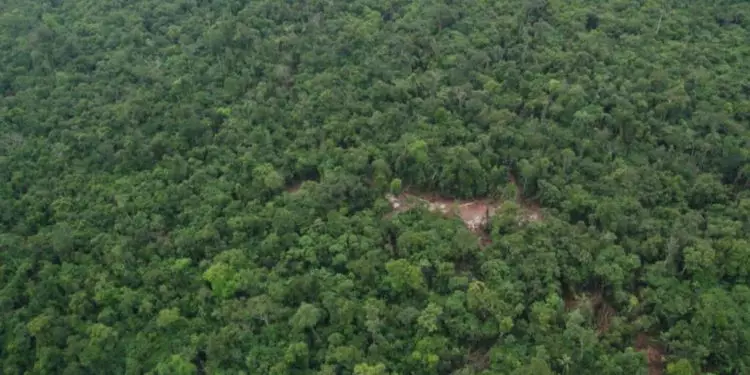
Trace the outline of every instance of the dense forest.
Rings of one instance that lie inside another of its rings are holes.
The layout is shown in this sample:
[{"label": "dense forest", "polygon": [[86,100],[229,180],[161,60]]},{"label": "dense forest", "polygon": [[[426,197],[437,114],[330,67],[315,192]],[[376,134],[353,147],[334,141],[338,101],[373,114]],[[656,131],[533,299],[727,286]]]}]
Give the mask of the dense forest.
[{"label": "dense forest", "polygon": [[[750,2],[738,0],[285,0],[2,0],[0,12],[0,373],[5,374],[513,375],[750,374]],[[407,196],[452,202],[497,201],[489,221],[476,231],[458,217],[399,200]]]}]

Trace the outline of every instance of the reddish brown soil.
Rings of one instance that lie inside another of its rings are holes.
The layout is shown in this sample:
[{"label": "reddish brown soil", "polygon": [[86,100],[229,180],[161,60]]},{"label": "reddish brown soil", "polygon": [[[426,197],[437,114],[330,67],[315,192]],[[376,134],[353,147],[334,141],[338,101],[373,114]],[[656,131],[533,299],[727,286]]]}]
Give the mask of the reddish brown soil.
[{"label": "reddish brown soil", "polygon": [[647,357],[649,371],[649,375],[661,375],[664,370],[664,356],[663,358],[664,351],[663,347],[658,344],[653,342],[648,334],[642,332],[638,334],[634,347],[638,350],[645,353]]},{"label": "reddish brown soil", "polygon": [[[479,236],[480,246],[485,246],[492,242],[484,229],[490,217],[494,216],[497,211],[501,206],[501,202],[488,199],[472,200],[464,200],[450,199],[430,194],[406,192],[397,196],[390,195],[386,196],[390,203],[393,211],[385,217],[390,218],[396,214],[407,211],[419,205],[424,205],[430,212],[437,212],[447,216],[458,216],[465,224],[467,228]],[[539,221],[543,219],[540,206],[535,202],[523,199],[523,194],[514,177],[510,175],[510,181],[518,187],[516,199],[524,212],[519,218],[519,223]]]},{"label": "reddish brown soil", "polygon": [[565,310],[568,311],[574,310],[578,308],[583,304],[593,312],[598,334],[605,334],[610,328],[612,319],[617,314],[616,310],[605,301],[601,293],[594,293],[592,294],[586,293],[579,295],[569,292],[564,295]]},{"label": "reddish brown soil", "polygon": [[616,311],[612,307],[605,303],[604,303],[598,307],[596,311],[597,321],[597,333],[601,335],[605,333],[610,329],[611,323],[611,319],[616,315]]},{"label": "reddish brown soil", "polygon": [[459,206],[459,215],[466,224],[470,226],[472,222],[478,224],[494,214],[496,210],[497,205],[487,201],[475,201],[471,202],[461,203]]},{"label": "reddish brown soil", "polygon": [[476,232],[480,231],[486,223],[488,218],[497,210],[498,204],[487,200],[468,201],[448,199],[434,196],[405,193],[398,196],[389,195],[386,197],[391,204],[394,213],[403,212],[413,208],[419,205],[424,205],[429,211],[440,213],[447,216],[455,215],[461,218],[469,229]]},{"label": "reddish brown soil", "polygon": [[[390,195],[386,196],[390,203],[393,211],[385,217],[389,218],[398,213],[407,211],[419,205],[425,205],[430,212],[438,212],[446,216],[459,216],[469,229],[479,235],[481,244],[487,244],[491,241],[483,230],[490,217],[494,215],[501,206],[500,202],[487,199],[473,200],[464,200],[450,199],[434,195],[419,193],[404,193],[397,196]],[[517,200],[525,212],[519,220],[521,222],[529,222],[542,220],[541,208],[535,202],[524,200],[520,186],[516,183],[515,179],[511,174],[510,179],[518,188]],[[300,181],[288,186],[283,189],[288,193],[293,194],[299,191],[305,181]]]}]

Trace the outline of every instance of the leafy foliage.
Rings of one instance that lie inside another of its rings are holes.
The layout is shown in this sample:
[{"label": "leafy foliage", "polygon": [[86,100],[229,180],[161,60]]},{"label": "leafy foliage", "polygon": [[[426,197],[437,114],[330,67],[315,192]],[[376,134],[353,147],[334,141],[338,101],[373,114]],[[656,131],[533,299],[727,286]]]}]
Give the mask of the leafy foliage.
[{"label": "leafy foliage", "polygon": [[[0,252],[0,373],[9,374],[554,374],[643,374],[664,369],[669,374],[750,372],[750,321],[750,193],[750,5],[746,2],[539,0],[237,1],[233,0],[39,1],[5,0],[0,6]],[[492,196],[542,204],[544,221],[517,223],[517,206],[508,203],[488,227],[491,244],[481,247],[459,221],[416,209],[391,217],[385,195],[407,189],[463,198]],[[664,360],[638,352],[637,337],[647,335]]]}]

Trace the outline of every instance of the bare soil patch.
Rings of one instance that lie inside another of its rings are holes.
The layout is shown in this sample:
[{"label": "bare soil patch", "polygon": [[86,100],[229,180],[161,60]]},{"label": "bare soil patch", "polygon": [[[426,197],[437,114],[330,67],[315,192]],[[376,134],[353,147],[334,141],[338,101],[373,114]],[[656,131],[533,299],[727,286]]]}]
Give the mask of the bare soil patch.
[{"label": "bare soil patch", "polygon": [[597,333],[602,334],[606,333],[609,329],[611,325],[612,318],[616,316],[616,310],[611,306],[599,295],[592,299],[592,304],[594,309],[597,322]]},{"label": "bare soil patch", "polygon": [[605,300],[602,294],[598,292],[592,293],[583,293],[579,295],[569,292],[564,294],[564,304],[566,312],[581,308],[591,311],[597,330],[597,334],[603,334],[607,332],[611,325],[611,319],[617,315],[616,310]]},{"label": "bare soil patch", "polygon": [[[428,194],[407,192],[399,195],[386,194],[386,198],[390,203],[393,211],[387,216],[389,218],[396,214],[421,206],[425,207],[428,211],[442,214],[448,217],[459,217],[469,230],[481,236],[484,244],[488,243],[489,239],[484,230],[491,217],[495,215],[502,206],[502,201],[487,199],[468,200],[452,199]],[[526,202],[517,197],[524,213],[518,218],[519,224],[543,220],[540,206],[532,202]]]},{"label": "bare soil patch", "polygon": [[404,193],[397,196],[388,194],[386,197],[390,203],[394,213],[404,212],[420,206],[425,207],[428,211],[438,213],[447,216],[456,216],[462,219],[468,229],[476,233],[482,231],[491,216],[498,210],[499,203],[488,200],[478,200],[470,201],[450,199],[426,195],[418,195],[410,193]]},{"label": "bare soil patch", "polygon": [[540,206],[536,202],[526,201],[522,201],[521,204],[525,211],[525,220],[530,222],[534,222],[543,220],[542,211]]},{"label": "bare soil patch", "polygon": [[[463,200],[447,198],[431,194],[411,192],[406,192],[399,195],[386,194],[386,198],[390,203],[392,210],[385,218],[390,218],[394,215],[421,206],[426,207],[428,211],[438,213],[448,217],[459,217],[469,230],[480,236],[480,244],[485,245],[490,243],[490,238],[484,230],[491,217],[495,215],[502,205],[501,201],[489,199]],[[523,209],[523,214],[519,218],[519,224],[543,220],[540,206],[535,202],[524,199],[521,188],[511,174],[510,181],[517,186],[516,200]],[[298,193],[305,181],[298,181],[284,187],[285,191],[290,194]]]},{"label": "bare soil patch", "polygon": [[637,335],[634,347],[645,354],[646,354],[648,363],[649,375],[661,375],[664,370],[664,348],[657,343],[655,343],[647,333],[642,332]]}]

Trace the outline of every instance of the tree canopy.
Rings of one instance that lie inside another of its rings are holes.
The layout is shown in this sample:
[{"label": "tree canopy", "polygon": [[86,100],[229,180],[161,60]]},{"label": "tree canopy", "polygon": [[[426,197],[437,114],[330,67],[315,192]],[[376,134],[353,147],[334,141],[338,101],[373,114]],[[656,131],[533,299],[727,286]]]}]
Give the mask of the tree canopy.
[{"label": "tree canopy", "polygon": [[[3,1],[0,5],[0,281],[0,374],[288,374],[305,375],[750,374],[750,119],[750,3],[738,0],[697,1],[675,0],[449,0],[289,0]],[[494,199],[504,201],[478,238],[458,218],[417,208],[394,213],[385,195],[405,192],[463,200]],[[520,210],[542,207],[541,220],[518,220]]]}]

